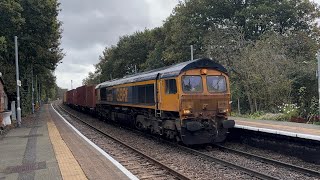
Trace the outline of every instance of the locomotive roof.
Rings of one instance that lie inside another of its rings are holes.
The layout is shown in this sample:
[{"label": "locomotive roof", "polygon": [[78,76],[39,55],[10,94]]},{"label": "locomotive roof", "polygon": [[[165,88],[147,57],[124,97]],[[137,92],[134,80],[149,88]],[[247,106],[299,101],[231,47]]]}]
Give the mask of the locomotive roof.
[{"label": "locomotive roof", "polygon": [[222,72],[227,74],[227,70],[221,65],[219,64],[214,60],[213,60],[206,58],[202,58],[200,59],[192,60],[169,66],[144,72],[126,76],[122,78],[104,82],[97,85],[95,89],[113,86],[123,84],[135,82],[137,82],[149,80],[155,80],[157,77],[159,73],[159,79],[174,77],[178,76],[181,73],[188,70],[192,69],[201,68],[214,69]]}]

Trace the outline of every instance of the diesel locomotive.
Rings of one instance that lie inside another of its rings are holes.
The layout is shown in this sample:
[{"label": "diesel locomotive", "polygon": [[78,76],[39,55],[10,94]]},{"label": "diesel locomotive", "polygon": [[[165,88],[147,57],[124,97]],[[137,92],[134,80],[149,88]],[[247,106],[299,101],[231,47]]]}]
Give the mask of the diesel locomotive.
[{"label": "diesel locomotive", "polygon": [[[201,58],[158,69],[132,75],[98,84],[95,88],[95,103],[91,110],[102,118],[110,121],[114,121],[134,127],[142,131],[146,131],[182,142],[187,145],[204,144],[224,141],[227,135],[228,129],[233,127],[235,122],[227,118],[231,110],[230,101],[230,85],[227,70],[215,61],[207,58]],[[73,94],[67,92],[68,99],[70,95],[79,99],[77,92],[73,92]],[[89,96],[82,95],[84,98]]]}]

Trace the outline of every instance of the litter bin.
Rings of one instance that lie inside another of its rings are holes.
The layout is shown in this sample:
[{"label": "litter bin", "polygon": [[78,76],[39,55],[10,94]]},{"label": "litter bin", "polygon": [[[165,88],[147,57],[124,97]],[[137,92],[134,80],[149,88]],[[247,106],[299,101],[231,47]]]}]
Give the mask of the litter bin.
[{"label": "litter bin", "polygon": [[11,118],[10,117],[12,113],[12,111],[4,111],[0,113],[0,117],[1,115],[3,120],[1,126],[4,126],[2,127],[9,125],[11,125]]}]

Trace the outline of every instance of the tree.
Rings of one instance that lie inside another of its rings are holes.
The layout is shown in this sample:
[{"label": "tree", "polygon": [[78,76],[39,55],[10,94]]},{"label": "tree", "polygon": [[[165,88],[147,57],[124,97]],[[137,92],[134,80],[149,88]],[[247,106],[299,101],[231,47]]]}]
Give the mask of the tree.
[{"label": "tree", "polygon": [[[60,47],[61,29],[61,22],[59,22],[57,18],[59,11],[59,3],[55,0],[42,0],[38,1],[30,0],[4,0],[0,2],[0,10],[1,14],[0,19],[0,70],[3,74],[5,79],[10,100],[16,97],[15,66],[14,42],[13,40],[14,36],[18,36],[19,48],[19,59],[20,79],[23,85],[21,89],[22,99],[21,99],[24,111],[23,113],[27,113],[31,110],[31,105],[30,101],[31,97],[31,88],[30,84],[31,74],[35,77],[37,74],[43,86],[43,92],[48,92],[55,87],[54,86],[55,78],[52,73],[55,68],[57,63],[62,59],[64,55]],[[50,93],[46,93],[49,97]]]},{"label": "tree", "polygon": [[[286,102],[295,102],[299,99],[305,99],[303,107],[307,108],[311,102],[312,97],[316,96],[315,79],[313,75],[315,67],[315,54],[319,47],[320,31],[315,22],[320,15],[319,6],[308,0],[245,0],[237,0],[233,1],[225,0],[186,0],[180,2],[175,8],[162,27],[144,31],[121,37],[116,45],[106,48],[100,58],[100,62],[96,66],[96,71],[85,81],[94,83],[98,78],[101,82],[115,78],[120,78],[128,74],[134,73],[134,66],[139,72],[190,60],[190,44],[195,46],[194,58],[208,57],[216,59],[230,70],[232,86],[233,98],[238,98],[243,102],[246,109],[251,112],[259,110],[274,111],[279,103]],[[301,94],[300,88],[306,89],[307,93]]]}]

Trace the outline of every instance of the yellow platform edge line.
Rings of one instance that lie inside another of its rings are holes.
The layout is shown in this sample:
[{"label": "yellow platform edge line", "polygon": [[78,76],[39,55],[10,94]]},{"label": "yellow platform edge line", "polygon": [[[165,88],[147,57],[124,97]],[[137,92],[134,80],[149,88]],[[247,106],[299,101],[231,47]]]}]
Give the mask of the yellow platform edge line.
[{"label": "yellow platform edge line", "polygon": [[58,163],[62,177],[65,180],[77,179],[78,180],[87,180],[87,178],[85,174],[79,164],[66,144],[63,140],[56,126],[52,120],[51,117],[47,117],[48,119],[47,124],[49,135]]}]

